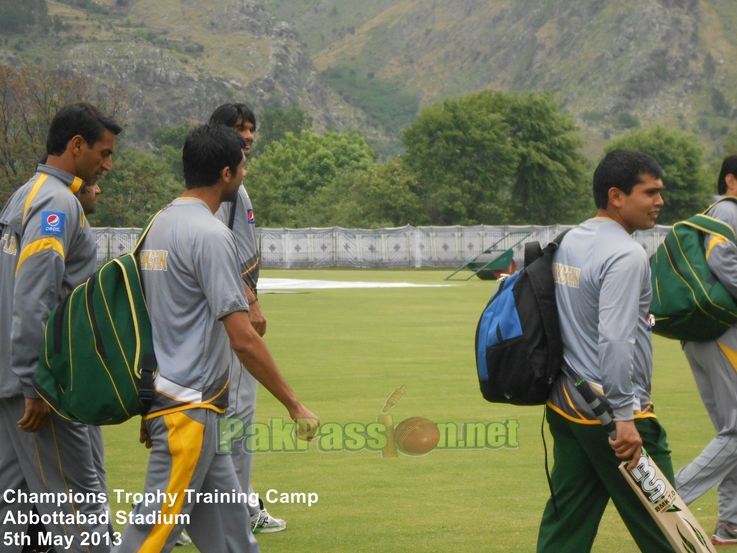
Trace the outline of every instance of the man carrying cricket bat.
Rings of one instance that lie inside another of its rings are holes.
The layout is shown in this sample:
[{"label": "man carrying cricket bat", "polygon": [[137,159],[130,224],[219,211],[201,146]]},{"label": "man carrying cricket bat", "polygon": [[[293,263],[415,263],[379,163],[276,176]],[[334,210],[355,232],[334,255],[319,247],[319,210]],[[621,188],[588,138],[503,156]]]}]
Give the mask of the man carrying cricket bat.
[{"label": "man carrying cricket bat", "polygon": [[[650,399],[652,364],[651,328],[648,323],[648,311],[652,294],[647,253],[631,236],[634,231],[652,228],[663,203],[661,192],[663,188],[661,168],[653,158],[643,153],[617,150],[608,154],[595,170],[593,188],[598,214],[570,231],[554,255],[553,270],[564,351],[563,372],[547,403],[547,418],[554,441],[553,496],[548,502],[540,525],[537,552],[590,552],[606,505],[611,498],[641,551],[653,553],[674,551],[655,521],[618,469],[621,460],[631,460],[630,469],[639,461],[643,446],[668,479],[673,483],[673,470],[665,432],[655,416]],[[601,399],[615,414],[617,440],[611,440],[575,387],[581,378],[602,394]]]}]

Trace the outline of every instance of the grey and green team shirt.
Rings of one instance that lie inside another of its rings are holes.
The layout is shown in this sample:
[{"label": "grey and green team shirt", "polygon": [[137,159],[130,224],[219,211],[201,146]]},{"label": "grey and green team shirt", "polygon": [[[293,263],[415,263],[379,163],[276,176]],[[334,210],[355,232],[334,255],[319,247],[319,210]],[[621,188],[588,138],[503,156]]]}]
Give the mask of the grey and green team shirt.
[{"label": "grey and green team shirt", "polygon": [[260,265],[260,252],[259,252],[253,207],[245,187],[241,184],[238,191],[238,198],[236,202],[223,202],[215,215],[219,220],[228,225],[234,204],[236,210],[233,222],[233,232],[239,257],[241,276],[248,287],[255,292],[257,287]]},{"label": "grey and green team shirt", "polygon": [[[705,247],[708,266],[718,279],[727,289],[733,297],[737,297],[737,244],[722,239],[713,235],[706,235],[705,240]],[[728,200],[719,202],[708,210],[707,214],[730,225],[737,234],[737,203]],[[724,196],[713,196],[710,200],[712,204],[724,198]]]},{"label": "grey and green team shirt", "polygon": [[91,276],[96,268],[96,243],[79,201],[74,194],[81,188],[82,180],[58,169],[45,165],[38,165],[38,171],[31,180],[15,192],[0,213],[0,399],[22,395],[28,398],[39,398],[31,384],[36,368],[46,320],[50,311],[68,292]]},{"label": "grey and green team shirt", "polygon": [[142,279],[152,324],[154,347],[159,370],[154,382],[157,393],[149,415],[170,408],[207,407],[223,410],[227,404],[227,387],[232,351],[222,318],[236,311],[247,311],[248,305],[241,282],[235,243],[231,231],[215,217],[205,203],[196,199],[180,198],[171,203],[155,220],[144,241],[139,259]]},{"label": "grey and green team shirt", "polygon": [[[737,244],[727,241],[720,237],[708,234],[705,238],[705,247],[707,263],[712,272],[730,293],[733,297],[737,297]],[[729,224],[737,234],[737,203],[728,200],[717,203],[706,214]],[[722,344],[733,351],[737,351],[737,324],[722,335],[718,340]],[[724,196],[715,196],[710,199],[711,203],[721,200]]]},{"label": "grey and green team shirt", "polygon": [[649,264],[646,252],[618,223],[609,218],[597,217],[586,221],[568,233],[553,258],[553,269],[564,350],[564,377],[560,379],[548,404],[572,420],[593,420],[593,416],[572,390],[572,384],[582,377],[603,391],[618,420],[632,420],[635,413],[649,410],[652,367],[651,329],[648,324],[648,313],[652,295]]}]

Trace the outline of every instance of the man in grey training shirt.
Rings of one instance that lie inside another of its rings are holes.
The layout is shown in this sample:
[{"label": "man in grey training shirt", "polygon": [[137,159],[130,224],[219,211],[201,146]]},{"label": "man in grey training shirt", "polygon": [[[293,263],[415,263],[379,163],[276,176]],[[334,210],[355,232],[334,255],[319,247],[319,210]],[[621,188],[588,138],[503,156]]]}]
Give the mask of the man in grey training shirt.
[{"label": "man in grey training shirt", "polygon": [[[676,475],[677,490],[687,505],[696,500],[714,486],[718,484],[718,521],[712,540],[715,545],[737,545],[737,328],[733,325],[718,340],[707,342],[686,342],[684,349],[704,404],[716,430],[717,434],[693,462],[680,469]],[[705,240],[706,260],[711,271],[733,296],[737,298],[737,245],[714,235],[706,235]],[[737,156],[733,155],[724,159],[718,181],[718,195],[711,198],[712,204],[727,196],[737,197]],[[708,211],[708,215],[728,223],[737,233],[737,203],[728,200],[719,202]]]},{"label": "man in grey training shirt", "polygon": [[[263,337],[266,331],[266,319],[263,315],[257,295],[257,290],[260,268],[260,253],[257,239],[254,210],[245,187],[242,183],[234,202],[224,202],[215,214],[222,222],[232,227],[239,258],[242,281],[249,305],[249,320],[258,334]],[[233,354],[231,364],[228,408],[224,417],[240,419],[245,427],[254,422],[258,383],[242,366],[237,357]],[[254,113],[247,105],[240,103],[229,103],[219,106],[210,117],[210,123],[219,123],[236,129],[245,142],[244,155],[249,156],[256,129],[256,119]],[[254,453],[246,449],[245,438],[232,444],[232,460],[240,483],[244,491],[254,494],[250,484]],[[253,533],[275,533],[286,529],[286,521],[270,516],[259,496],[259,501],[248,505]]]},{"label": "man in grey training shirt", "polygon": [[[46,142],[47,161],[38,165],[36,174],[12,196],[0,214],[0,445],[0,517],[8,533],[23,532],[26,525],[5,517],[29,513],[34,505],[22,498],[35,494],[78,492],[85,500],[60,502],[39,501],[35,504],[39,513],[52,521],[45,527],[65,544],[55,547],[60,551],[108,552],[112,539],[108,532],[101,432],[99,428],[72,422],[55,414],[34,390],[33,382],[46,320],[50,311],[69,291],[89,278],[96,269],[96,243],[76,195],[85,182],[95,184],[101,174],[111,169],[115,137],[123,130],[118,123],[88,103],[74,103],[62,107],[52,120]],[[20,551],[20,545],[3,543],[0,547],[2,553]]]},{"label": "man in grey training shirt", "polygon": [[[154,347],[158,365],[153,402],[140,438],[152,447],[144,492],[155,494],[155,501],[136,505],[123,534],[120,552],[150,551],[167,552],[173,548],[184,526],[198,550],[228,553],[260,551],[247,523],[247,500],[242,493],[230,457],[216,454],[219,439],[218,418],[227,405],[231,347],[251,374],[288,409],[290,419],[317,418],[301,404],[280,373],[267,348],[249,321],[247,300],[241,281],[237,251],[232,232],[213,215],[223,201],[233,201],[245,173],[244,141],[235,130],[215,123],[194,128],[186,139],[182,154],[186,191],[158,215],[142,245],[140,268],[152,325]],[[197,493],[217,492],[237,495],[236,502],[221,503],[198,499]]]},{"label": "man in grey training shirt", "polygon": [[[553,257],[553,269],[564,350],[564,368],[547,403],[547,420],[554,439],[554,467],[552,473],[552,488],[559,512],[557,518],[552,498],[548,502],[542,518],[538,539],[538,552],[586,552],[591,550],[600,521],[610,497],[641,550],[650,553],[673,551],[667,540],[618,470],[621,460],[632,460],[631,467],[639,459],[643,445],[666,476],[673,481],[673,471],[665,433],[654,414],[650,398],[652,363],[651,329],[648,323],[648,312],[652,294],[648,256],[642,247],[630,236],[634,231],[652,228],[663,204],[661,170],[657,162],[644,153],[617,150],[608,154],[595,170],[593,188],[597,216],[582,223],[566,235]],[[575,382],[584,378],[614,412],[618,438],[612,441],[575,388]]]}]

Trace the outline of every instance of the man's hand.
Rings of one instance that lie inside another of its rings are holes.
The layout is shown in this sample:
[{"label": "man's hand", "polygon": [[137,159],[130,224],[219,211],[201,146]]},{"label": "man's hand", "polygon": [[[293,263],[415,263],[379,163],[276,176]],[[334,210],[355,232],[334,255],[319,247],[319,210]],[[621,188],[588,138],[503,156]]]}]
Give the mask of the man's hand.
[{"label": "man's hand", "polygon": [[139,436],[139,442],[146,445],[144,446],[148,449],[152,449],[152,440],[148,432],[144,419],[142,417],[141,422]]},{"label": "man's hand", "polygon": [[616,421],[617,440],[613,440],[609,437],[609,442],[617,457],[623,460],[632,460],[627,467],[628,470],[635,468],[640,457],[642,449],[642,440],[633,420],[629,421]]},{"label": "man's hand", "polygon": [[289,410],[290,417],[297,423],[297,437],[302,440],[311,441],[315,436],[319,427],[320,419],[315,415],[300,402],[296,408]]},{"label": "man's hand", "polygon": [[22,430],[28,432],[35,432],[43,427],[47,418],[50,413],[50,408],[43,399],[37,399],[25,398],[25,412],[23,418],[18,423],[18,427]]},{"label": "man's hand", "polygon": [[249,300],[249,311],[248,313],[250,322],[257,334],[261,337],[265,335],[267,323],[266,319],[262,312],[258,301],[251,303]]}]

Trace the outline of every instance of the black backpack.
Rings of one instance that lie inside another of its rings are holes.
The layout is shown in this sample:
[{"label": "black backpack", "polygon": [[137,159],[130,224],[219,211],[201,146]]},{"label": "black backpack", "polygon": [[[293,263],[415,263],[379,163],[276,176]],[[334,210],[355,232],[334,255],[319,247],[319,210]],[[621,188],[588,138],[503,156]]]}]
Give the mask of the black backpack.
[{"label": "black backpack", "polygon": [[525,262],[522,270],[502,280],[483,312],[477,326],[475,345],[477,371],[482,395],[489,402],[522,405],[544,405],[563,364],[563,349],[555,295],[552,267],[552,257],[567,231],[543,248],[536,242],[525,244]]}]

